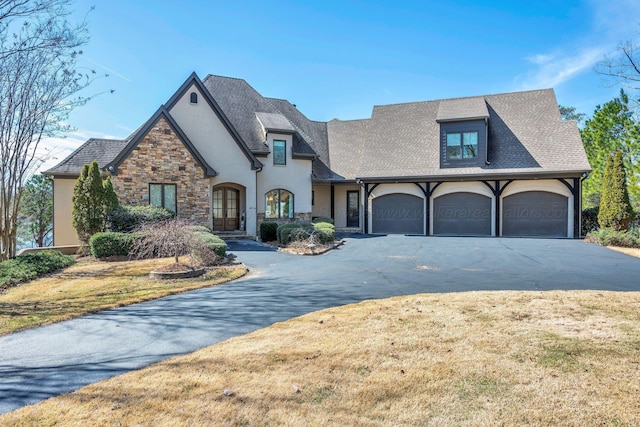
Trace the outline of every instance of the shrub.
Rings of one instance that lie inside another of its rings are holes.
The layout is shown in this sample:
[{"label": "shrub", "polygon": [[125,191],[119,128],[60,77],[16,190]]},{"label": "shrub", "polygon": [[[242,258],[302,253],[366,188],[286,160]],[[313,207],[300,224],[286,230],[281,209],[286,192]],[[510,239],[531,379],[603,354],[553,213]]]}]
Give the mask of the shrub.
[{"label": "shrub", "polygon": [[274,222],[262,222],[260,225],[260,237],[261,241],[265,242],[274,241],[278,239],[277,232],[278,224]]},{"label": "shrub", "polygon": [[335,228],[333,224],[325,222],[319,222],[314,224],[314,228],[319,235],[318,237],[319,243],[332,243],[335,239]]},{"label": "shrub", "polygon": [[598,216],[599,209],[596,205],[596,207],[587,208],[582,211],[582,235],[585,236],[589,234],[590,232],[595,231],[599,229]]},{"label": "shrub", "polygon": [[636,233],[625,231],[619,231],[608,228],[604,228],[597,231],[593,231],[588,234],[587,238],[589,241],[597,243],[603,246],[610,246],[629,247],[640,248],[640,239]]},{"label": "shrub", "polygon": [[67,267],[75,263],[74,256],[64,255],[56,250],[46,250],[17,257],[0,263],[0,286],[9,286],[28,281],[51,272]]},{"label": "shrub", "polygon": [[212,233],[207,229],[206,233],[203,231],[197,232],[198,237],[202,238],[202,239],[210,250],[212,250],[219,258],[224,258],[226,254],[227,246],[226,242],[218,236]]},{"label": "shrub", "polygon": [[193,225],[188,227],[195,232],[209,233],[210,234],[211,233],[211,229],[205,226],[201,225]]},{"label": "shrub", "polygon": [[598,221],[602,228],[611,228],[617,230],[628,230],[630,223],[634,217],[627,188],[626,176],[622,158],[622,153],[618,150],[613,157],[609,156],[606,163],[602,186],[600,209],[598,216]]},{"label": "shrub", "polygon": [[107,226],[110,231],[127,233],[135,231],[143,225],[160,221],[165,221],[173,218],[174,214],[166,209],[151,205],[143,206],[122,206],[107,213]]},{"label": "shrub", "polygon": [[132,248],[136,238],[139,237],[139,233],[102,232],[100,232],[93,235],[89,240],[90,252],[96,258],[102,258],[110,256],[123,256],[128,255]]},{"label": "shrub", "polygon": [[313,225],[314,224],[321,223],[328,223],[333,225],[334,224],[334,220],[332,218],[326,217],[318,217],[312,220]]},{"label": "shrub", "polygon": [[281,224],[277,229],[277,235],[278,241],[282,244],[287,244],[294,240],[301,241],[299,240],[304,240],[302,232],[303,230],[308,233],[314,231],[313,225],[309,223],[287,223],[285,224]]}]

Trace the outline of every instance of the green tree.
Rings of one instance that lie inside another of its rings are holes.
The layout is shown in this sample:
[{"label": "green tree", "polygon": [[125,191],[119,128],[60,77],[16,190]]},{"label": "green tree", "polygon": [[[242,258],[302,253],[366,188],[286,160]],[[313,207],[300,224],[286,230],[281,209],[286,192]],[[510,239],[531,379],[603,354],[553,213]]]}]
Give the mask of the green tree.
[{"label": "green tree", "polygon": [[41,174],[36,174],[31,177],[24,190],[20,205],[19,212],[20,224],[18,230],[18,239],[24,244],[28,243],[30,247],[34,244],[41,247],[52,245],[53,218],[53,182],[51,178]]},{"label": "green tree", "polygon": [[640,204],[640,125],[630,108],[628,96],[622,89],[619,97],[612,100],[601,106],[597,106],[592,118],[588,119],[581,131],[581,135],[588,159],[593,170],[584,182],[583,191],[585,206],[591,206],[590,201],[597,200],[597,196],[602,188],[604,168],[608,157],[616,151],[620,151],[624,165],[628,175],[628,190],[634,204]]},{"label": "green tree", "polygon": [[81,241],[87,244],[90,237],[97,232],[104,231],[106,222],[106,213],[117,208],[118,204],[117,198],[110,177],[103,181],[98,163],[94,160],[90,165],[85,165],[74,187],[72,221],[73,226],[76,230]]},{"label": "green tree", "polygon": [[598,218],[599,223],[602,228],[610,228],[619,231],[624,230],[628,230],[630,222],[633,217],[633,212],[631,206],[627,189],[627,181],[621,152],[617,151],[614,156],[610,156],[607,158],[603,181],[601,203]]},{"label": "green tree", "polygon": [[580,113],[576,112],[576,107],[570,107],[559,105],[559,109],[562,119],[566,121],[569,120],[574,120],[580,125],[586,116],[584,113]]}]

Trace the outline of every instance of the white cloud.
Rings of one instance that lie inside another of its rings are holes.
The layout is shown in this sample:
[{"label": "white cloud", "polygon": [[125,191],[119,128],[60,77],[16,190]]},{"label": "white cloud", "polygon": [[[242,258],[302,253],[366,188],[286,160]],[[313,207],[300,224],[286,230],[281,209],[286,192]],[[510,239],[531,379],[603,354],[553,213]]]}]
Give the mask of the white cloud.
[{"label": "white cloud", "polygon": [[600,60],[607,51],[606,47],[591,47],[572,54],[537,54],[526,58],[537,67],[521,77],[516,78],[516,85],[519,90],[526,90],[544,88],[554,88],[571,79],[585,70],[591,70],[595,64]]}]

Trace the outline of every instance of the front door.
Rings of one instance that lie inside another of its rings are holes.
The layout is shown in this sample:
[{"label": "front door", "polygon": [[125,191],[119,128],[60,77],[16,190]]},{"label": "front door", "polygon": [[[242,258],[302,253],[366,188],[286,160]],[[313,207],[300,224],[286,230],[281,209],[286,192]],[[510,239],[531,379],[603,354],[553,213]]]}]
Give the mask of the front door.
[{"label": "front door", "polygon": [[359,227],[359,191],[347,191],[347,227]]},{"label": "front door", "polygon": [[213,229],[217,231],[225,231],[238,230],[239,226],[239,191],[236,189],[228,187],[219,187],[214,189],[213,194],[213,207],[212,211],[213,215]]}]

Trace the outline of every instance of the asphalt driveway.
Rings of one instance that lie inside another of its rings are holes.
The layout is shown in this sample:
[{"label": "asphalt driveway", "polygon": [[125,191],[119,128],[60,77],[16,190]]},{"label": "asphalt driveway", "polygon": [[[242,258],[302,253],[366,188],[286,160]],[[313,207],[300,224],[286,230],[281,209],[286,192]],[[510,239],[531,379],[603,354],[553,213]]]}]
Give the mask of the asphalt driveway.
[{"label": "asphalt driveway", "polygon": [[234,242],[229,247],[252,271],[246,278],[221,286],[199,290],[99,313],[60,323],[0,337],[0,413],[6,412],[163,359],[192,351],[305,313],[364,300],[417,293],[483,290],[516,290],[591,289],[623,291],[640,291],[640,259],[635,258],[577,240],[560,240],[473,238],[434,238],[402,236],[350,237],[344,246],[327,254],[314,257],[304,257],[275,252],[256,242]]}]

